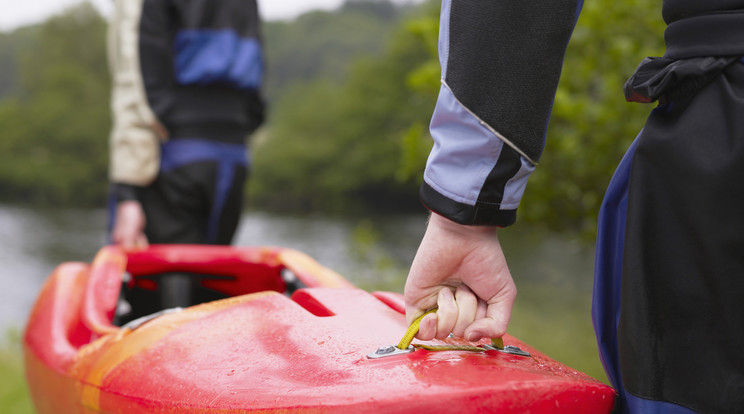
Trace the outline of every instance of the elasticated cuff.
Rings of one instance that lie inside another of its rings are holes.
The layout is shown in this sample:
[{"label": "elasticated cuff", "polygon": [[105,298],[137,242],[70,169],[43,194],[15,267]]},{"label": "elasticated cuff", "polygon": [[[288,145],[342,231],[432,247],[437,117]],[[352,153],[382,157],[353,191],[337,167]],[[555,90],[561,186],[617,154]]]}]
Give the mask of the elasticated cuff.
[{"label": "elasticated cuff", "polygon": [[112,183],[112,193],[115,195],[117,202],[130,201],[139,201],[140,197],[143,187],[136,186],[128,184],[118,183]]},{"label": "elasticated cuff", "polygon": [[503,210],[497,205],[481,203],[477,203],[473,206],[457,202],[448,198],[441,194],[424,182],[420,189],[420,199],[426,208],[459,224],[466,225],[489,226],[505,227],[516,223],[516,210]]}]

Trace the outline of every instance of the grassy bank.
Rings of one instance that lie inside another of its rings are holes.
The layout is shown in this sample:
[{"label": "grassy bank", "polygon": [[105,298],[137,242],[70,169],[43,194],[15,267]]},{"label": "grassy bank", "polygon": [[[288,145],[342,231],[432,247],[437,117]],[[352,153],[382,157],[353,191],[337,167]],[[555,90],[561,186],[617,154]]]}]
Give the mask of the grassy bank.
[{"label": "grassy bank", "polygon": [[0,387],[0,412],[11,414],[30,414],[34,413],[30,399],[23,372],[22,355],[20,345],[20,334],[16,331],[11,331],[6,336],[5,341],[0,341]]},{"label": "grassy bank", "polygon": [[591,299],[589,295],[583,297],[571,291],[554,286],[544,286],[533,284],[521,284],[509,327],[509,333],[546,354],[550,357],[606,383],[608,381],[600,362],[590,314],[591,308]]}]

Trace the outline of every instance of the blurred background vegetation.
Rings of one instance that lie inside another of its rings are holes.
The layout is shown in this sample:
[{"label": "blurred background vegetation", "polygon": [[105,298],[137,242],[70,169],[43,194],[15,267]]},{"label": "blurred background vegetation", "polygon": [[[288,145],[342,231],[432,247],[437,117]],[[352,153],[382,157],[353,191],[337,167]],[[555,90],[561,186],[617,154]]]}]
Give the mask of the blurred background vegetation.
[{"label": "blurred background vegetation", "polygon": [[[266,95],[271,113],[267,124],[251,139],[254,163],[247,193],[249,208],[293,213],[362,214],[422,211],[416,195],[431,142],[427,129],[439,86],[439,66],[437,58],[438,1],[398,7],[386,0],[348,0],[339,10],[308,12],[291,21],[266,22],[264,28],[268,65]],[[90,4],[84,2],[43,23],[0,34],[0,203],[39,207],[104,207],[107,188],[107,139],[110,125],[108,72],[105,45],[106,20]],[[547,145],[540,165],[530,181],[519,214],[519,222],[534,223],[590,241],[594,235],[600,202],[616,165],[644,122],[651,107],[624,102],[621,86],[643,57],[663,54],[663,26],[658,3],[639,0],[586,2],[567,53],[549,127]],[[0,408],[12,407],[11,412],[30,412],[18,357],[18,334],[12,334],[5,346],[0,343],[0,375],[7,379],[0,388]],[[584,347],[565,347],[550,354],[559,359],[572,359],[571,353],[591,353],[591,341]],[[540,313],[515,312],[515,327],[528,330]],[[575,334],[567,322],[563,342],[570,343]],[[554,295],[545,291],[545,304]]]},{"label": "blurred background vegetation", "polygon": [[[265,93],[270,106],[270,120],[252,139],[254,166],[247,199],[252,208],[299,212],[394,212],[418,209],[417,190],[431,141],[427,128],[439,86],[439,67],[436,54],[439,3],[431,2],[399,7],[385,0],[348,0],[339,10],[310,12],[291,21],[265,22],[268,75]],[[108,105],[109,84],[105,45],[106,20],[91,5],[83,3],[40,24],[0,34],[0,202],[79,207],[104,206],[106,197],[107,139],[110,120]],[[639,0],[616,2],[601,0],[586,3],[569,48],[549,128],[547,146],[541,164],[531,181],[519,212],[521,221],[540,223],[554,229],[593,235],[600,200],[617,162],[644,123],[649,107],[624,102],[621,86],[643,57],[663,53],[663,28],[657,5]]]}]

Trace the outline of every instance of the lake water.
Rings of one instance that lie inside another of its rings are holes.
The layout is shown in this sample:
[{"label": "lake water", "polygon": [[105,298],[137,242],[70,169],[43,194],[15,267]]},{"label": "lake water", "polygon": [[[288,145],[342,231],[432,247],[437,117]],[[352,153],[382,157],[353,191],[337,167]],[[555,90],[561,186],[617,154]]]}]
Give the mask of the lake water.
[{"label": "lake water", "polygon": [[[411,261],[425,226],[425,215],[407,216],[379,219],[333,219],[318,217],[279,216],[258,212],[249,212],[244,215],[234,243],[241,246],[269,245],[293,248],[307,253],[321,263],[337,271],[362,288],[401,291],[406,271],[405,265]],[[66,261],[90,261],[106,240],[106,214],[104,210],[35,210],[0,205],[0,281],[3,285],[0,303],[0,330],[23,326],[40,287],[51,272],[60,263]]]},{"label": "lake water", "polygon": [[[536,347],[552,357],[602,380],[604,376],[598,360],[590,319],[593,255],[592,247],[566,237],[532,229],[519,224],[501,232],[500,238],[519,291],[509,330],[511,334]],[[322,264],[335,270],[364,290],[386,290],[402,292],[406,273],[425,228],[426,214],[364,218],[360,219],[277,215],[261,212],[246,212],[233,244],[244,246],[267,245],[289,247],[305,252]],[[39,289],[55,266],[64,261],[90,261],[105,242],[106,214],[104,210],[40,210],[0,205],[0,283],[0,332],[22,329]]]}]

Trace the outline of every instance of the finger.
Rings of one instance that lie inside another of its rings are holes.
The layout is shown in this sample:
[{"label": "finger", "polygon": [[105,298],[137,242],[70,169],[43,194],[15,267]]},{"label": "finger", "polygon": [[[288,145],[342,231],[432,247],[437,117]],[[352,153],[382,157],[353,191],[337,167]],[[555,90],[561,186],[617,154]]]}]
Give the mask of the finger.
[{"label": "finger", "polygon": [[[406,301],[405,308],[405,312],[407,323],[409,326],[417,319],[423,315],[429,309],[436,307],[436,292],[432,297],[424,297],[418,303]],[[436,328],[437,320],[436,313],[431,313],[425,316],[419,323],[419,329],[416,338],[423,340],[429,340],[433,339],[436,332]],[[406,289],[408,289],[408,285],[406,285]]]},{"label": "finger", "polygon": [[478,301],[475,319],[476,320],[483,318],[487,316],[488,303],[483,300],[479,298]]},{"label": "finger", "polygon": [[134,245],[134,248],[139,249],[144,249],[148,248],[149,245],[147,237],[144,234],[140,233],[136,238]]},{"label": "finger", "polygon": [[465,337],[470,341],[475,341],[481,338],[495,338],[503,336],[506,332],[508,324],[510,319],[513,300],[505,299],[488,305],[487,314],[485,318],[478,319],[465,329]]},{"label": "finger", "polygon": [[420,276],[426,270],[421,270],[417,260],[415,259],[405,285],[404,290],[404,297],[406,316],[406,320],[409,325],[428,310],[437,306],[438,286],[428,286],[425,282],[423,285],[419,282]]},{"label": "finger", "polygon": [[405,308],[406,320],[409,325],[428,310],[437,306],[437,292],[435,291],[428,295],[414,299],[409,298],[414,295],[411,295],[407,285],[404,293],[405,301]]},{"label": "finger", "polygon": [[437,311],[437,324],[435,337],[438,339],[445,339],[452,331],[456,324],[458,316],[458,307],[451,289],[445,287],[440,290],[437,299],[438,310]]},{"label": "finger", "polygon": [[131,247],[134,243],[134,239],[130,235],[123,231],[114,231],[112,235],[112,242],[126,249]]},{"label": "finger", "polygon": [[419,340],[428,341],[434,339],[437,332],[437,322],[438,318],[436,313],[430,313],[423,318],[420,323],[418,332],[416,336]]},{"label": "finger", "polygon": [[497,338],[503,336],[506,330],[499,325],[497,321],[489,317],[476,320],[465,330],[465,336],[468,341],[477,341],[482,338]]},{"label": "finger", "polygon": [[475,320],[478,308],[478,298],[466,285],[460,285],[455,292],[455,301],[457,306],[458,312],[456,323],[452,331],[453,335],[457,337],[463,337],[465,329]]}]

